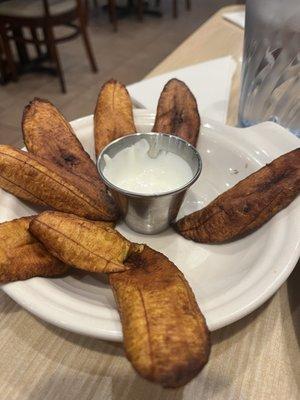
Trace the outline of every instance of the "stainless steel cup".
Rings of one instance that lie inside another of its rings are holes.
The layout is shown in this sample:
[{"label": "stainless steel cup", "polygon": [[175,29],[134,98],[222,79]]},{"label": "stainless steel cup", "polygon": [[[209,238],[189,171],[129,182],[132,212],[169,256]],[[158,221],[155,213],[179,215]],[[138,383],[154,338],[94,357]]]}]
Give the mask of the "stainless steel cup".
[{"label": "stainless steel cup", "polygon": [[[173,135],[158,133],[137,133],[120,138],[112,142],[103,149],[97,161],[97,166],[101,177],[110,190],[110,191],[121,211],[126,224],[134,231],[145,234],[155,234],[165,230],[176,217],[180,208],[185,194],[188,188],[196,181],[200,174],[202,168],[202,164],[200,156],[196,149],[186,141]],[[149,154],[150,157],[156,157],[160,150],[168,151],[176,154],[183,158],[191,167],[193,174],[192,179],[185,185],[175,190],[157,194],[141,194],[128,191],[114,185],[107,179],[103,173],[105,165],[104,154],[113,157],[123,149],[131,146],[141,139],[146,139],[150,145]]]}]

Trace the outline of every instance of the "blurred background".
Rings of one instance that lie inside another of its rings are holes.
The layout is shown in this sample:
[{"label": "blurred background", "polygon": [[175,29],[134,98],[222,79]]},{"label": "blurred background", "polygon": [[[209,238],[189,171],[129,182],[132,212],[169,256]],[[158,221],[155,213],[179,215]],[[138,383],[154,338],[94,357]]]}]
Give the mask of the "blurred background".
[{"label": "blurred background", "polygon": [[[109,0],[8,0],[0,2],[0,47],[1,53],[0,120],[0,142],[19,145],[21,136],[20,124],[24,106],[35,96],[48,99],[61,109],[68,121],[92,113],[100,87],[107,80],[112,77],[128,84],[141,80],[158,64],[195,30],[220,8],[238,2],[230,0],[150,0],[146,3],[139,0]],[[62,37],[67,41],[59,41]]]}]

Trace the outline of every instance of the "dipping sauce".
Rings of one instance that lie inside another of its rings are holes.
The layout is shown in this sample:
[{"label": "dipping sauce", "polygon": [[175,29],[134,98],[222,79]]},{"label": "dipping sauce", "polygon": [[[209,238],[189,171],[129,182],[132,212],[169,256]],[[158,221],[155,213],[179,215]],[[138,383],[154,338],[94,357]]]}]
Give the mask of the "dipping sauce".
[{"label": "dipping sauce", "polygon": [[193,173],[191,168],[187,162],[179,156],[173,153],[161,150],[155,158],[150,157],[148,153],[150,146],[146,139],[142,139],[133,145],[120,151],[112,158],[105,154],[104,156],[105,164],[103,171],[104,176],[114,185],[122,189],[141,194],[157,194],[178,189],[188,183],[193,177]]}]

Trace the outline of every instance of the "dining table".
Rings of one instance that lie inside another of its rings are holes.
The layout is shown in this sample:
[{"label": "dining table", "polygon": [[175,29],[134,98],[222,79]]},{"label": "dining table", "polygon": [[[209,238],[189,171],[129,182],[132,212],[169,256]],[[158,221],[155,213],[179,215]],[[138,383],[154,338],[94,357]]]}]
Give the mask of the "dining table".
[{"label": "dining table", "polygon": [[[4,292],[0,291],[0,400],[131,400],[197,400],[295,400],[300,398],[300,358],[299,354],[300,332],[300,271],[298,263],[289,278],[271,298],[249,315],[236,322],[211,333],[212,350],[209,361],[200,374],[184,387],[173,389],[165,389],[142,378],[135,372],[125,355],[122,343],[110,342],[73,333],[51,325],[22,308],[7,296]],[[236,5],[221,9],[202,25],[166,58],[148,74],[147,78],[200,62],[231,55],[237,63],[237,69],[233,78],[227,124],[236,125],[244,30],[221,17],[226,12],[240,10],[242,6]]]}]

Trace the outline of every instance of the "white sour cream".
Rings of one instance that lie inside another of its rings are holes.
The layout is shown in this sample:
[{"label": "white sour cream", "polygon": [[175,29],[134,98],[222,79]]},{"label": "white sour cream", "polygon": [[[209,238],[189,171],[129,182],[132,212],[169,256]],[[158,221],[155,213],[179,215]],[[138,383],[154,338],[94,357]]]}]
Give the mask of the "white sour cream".
[{"label": "white sour cream", "polygon": [[179,156],[173,153],[164,151],[160,151],[156,158],[151,158],[148,154],[150,146],[146,139],[142,139],[130,147],[124,149],[119,152],[111,159],[108,155],[104,155],[104,159],[106,164],[103,170],[103,173],[107,180],[118,187],[129,191],[141,194],[157,194],[169,191],[175,190],[189,182],[193,176],[192,170],[187,162]]}]

